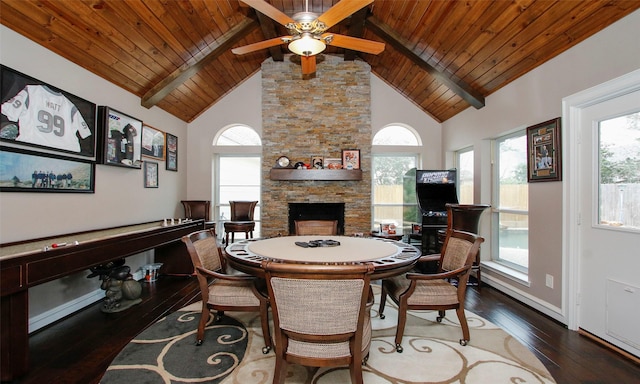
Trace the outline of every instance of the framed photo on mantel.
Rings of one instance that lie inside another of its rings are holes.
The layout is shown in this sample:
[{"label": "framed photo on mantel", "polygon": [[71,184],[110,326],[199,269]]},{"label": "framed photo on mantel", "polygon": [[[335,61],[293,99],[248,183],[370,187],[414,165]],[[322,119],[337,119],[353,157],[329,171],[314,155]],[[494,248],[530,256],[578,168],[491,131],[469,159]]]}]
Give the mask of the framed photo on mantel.
[{"label": "framed photo on mantel", "polygon": [[360,149],[347,149],[342,151],[342,165],[343,169],[351,170],[355,170],[360,169]]}]

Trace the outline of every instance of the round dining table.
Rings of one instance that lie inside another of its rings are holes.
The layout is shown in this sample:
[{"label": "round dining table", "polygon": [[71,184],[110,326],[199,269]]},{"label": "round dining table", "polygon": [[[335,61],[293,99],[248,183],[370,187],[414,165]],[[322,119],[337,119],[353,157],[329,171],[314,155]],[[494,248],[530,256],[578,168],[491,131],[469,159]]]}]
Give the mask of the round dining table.
[{"label": "round dining table", "polygon": [[[225,250],[227,254],[230,266],[239,271],[261,277],[265,275],[262,266],[262,261],[273,261],[285,263],[324,264],[344,265],[362,263],[371,263],[374,267],[374,271],[371,277],[372,280],[398,275],[412,269],[421,255],[420,250],[412,245],[390,239],[340,236],[284,236],[280,237],[258,239],[246,239],[228,245]],[[320,246],[303,246],[315,243]]]}]

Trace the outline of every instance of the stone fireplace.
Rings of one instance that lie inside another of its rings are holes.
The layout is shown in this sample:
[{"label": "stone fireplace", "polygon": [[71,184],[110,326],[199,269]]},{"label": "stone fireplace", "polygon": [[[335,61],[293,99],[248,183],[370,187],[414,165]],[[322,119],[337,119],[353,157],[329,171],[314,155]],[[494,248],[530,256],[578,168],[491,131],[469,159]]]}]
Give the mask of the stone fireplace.
[{"label": "stone fireplace", "polygon": [[[371,109],[370,66],[362,61],[345,61],[341,56],[319,55],[318,60],[316,78],[303,81],[298,56],[286,55],[284,62],[274,62],[270,57],[262,65],[262,112],[263,128],[262,135],[263,149],[261,215],[263,236],[286,235],[290,234],[289,203],[338,203],[344,205],[343,234],[368,233],[371,227]],[[269,174],[279,156],[287,156],[294,163],[299,162],[310,163],[312,157],[341,158],[343,149],[360,149],[362,180],[271,180]]]}]

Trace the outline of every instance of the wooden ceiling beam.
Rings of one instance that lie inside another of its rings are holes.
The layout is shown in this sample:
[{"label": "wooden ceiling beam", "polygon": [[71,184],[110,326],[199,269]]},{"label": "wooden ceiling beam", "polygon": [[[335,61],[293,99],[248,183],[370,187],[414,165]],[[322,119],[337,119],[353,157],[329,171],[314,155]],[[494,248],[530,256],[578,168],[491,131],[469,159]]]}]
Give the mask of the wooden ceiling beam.
[{"label": "wooden ceiling beam", "polygon": [[485,100],[483,95],[461,80],[454,80],[445,73],[437,69],[428,62],[422,59],[420,55],[412,50],[412,44],[397,33],[390,27],[372,15],[366,18],[366,27],[410,60],[416,65],[426,71],[439,82],[446,86],[475,108],[479,109],[485,106]]},{"label": "wooden ceiling beam", "polygon": [[[276,30],[275,24],[273,20],[267,16],[256,10],[257,17],[263,34],[266,40],[275,38],[279,36]],[[269,52],[271,56],[274,61],[284,61],[284,55],[280,46],[274,46],[269,48]]]},{"label": "wooden ceiling beam", "polygon": [[173,91],[211,62],[227,51],[231,49],[232,45],[248,35],[258,24],[255,19],[248,18],[243,21],[232,28],[218,39],[216,41],[217,44],[211,47],[209,52],[199,58],[196,57],[192,60],[186,63],[172,73],[166,78],[154,86],[144,94],[141,100],[141,105],[147,108],[151,108]]},{"label": "wooden ceiling beam", "polygon": [[[348,32],[348,36],[360,38],[363,38],[365,21],[367,15],[369,11],[369,7],[365,7],[354,13],[351,17]],[[346,49],[344,55],[344,61],[353,61],[358,56],[358,52],[354,50]]]}]

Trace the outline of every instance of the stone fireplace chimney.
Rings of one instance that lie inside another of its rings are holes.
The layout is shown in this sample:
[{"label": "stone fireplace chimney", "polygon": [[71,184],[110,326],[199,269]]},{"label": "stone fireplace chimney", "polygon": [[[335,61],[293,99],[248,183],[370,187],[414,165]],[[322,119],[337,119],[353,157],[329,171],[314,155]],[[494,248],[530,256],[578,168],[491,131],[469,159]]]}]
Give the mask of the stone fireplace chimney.
[{"label": "stone fireplace chimney", "polygon": [[[283,62],[274,62],[270,57],[262,65],[262,87],[263,149],[261,215],[263,236],[288,235],[288,203],[344,203],[344,233],[348,235],[359,232],[369,233],[371,226],[371,109],[370,66],[362,61],[344,61],[341,56],[319,55],[315,79],[303,80],[298,56],[288,54]],[[360,149],[362,180],[337,181],[313,180],[270,180],[269,174],[278,157],[285,155],[294,163],[299,162],[310,163],[312,157],[341,158],[343,149]]]}]

